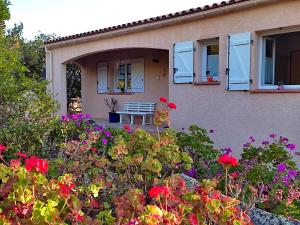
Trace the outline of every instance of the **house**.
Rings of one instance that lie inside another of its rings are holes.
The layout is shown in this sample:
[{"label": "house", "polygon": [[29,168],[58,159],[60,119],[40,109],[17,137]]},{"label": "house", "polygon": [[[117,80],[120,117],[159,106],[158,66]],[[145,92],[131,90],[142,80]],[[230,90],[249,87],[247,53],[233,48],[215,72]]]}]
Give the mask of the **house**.
[{"label": "house", "polygon": [[300,0],[232,0],[197,8],[98,30],[55,39],[46,42],[47,78],[52,81],[49,89],[61,105],[61,114],[66,113],[66,64],[72,62],[80,66],[82,73],[82,93],[83,111],[97,118],[107,118],[107,109],[104,104],[104,99],[108,97],[116,97],[121,104],[126,101],[136,101],[157,102],[160,96],[165,96],[177,104],[177,110],[171,112],[172,127],[181,130],[194,123],[208,129],[216,129],[214,140],[219,147],[232,147],[237,154],[250,135],[262,138],[274,133],[287,136],[293,142],[300,145]]}]

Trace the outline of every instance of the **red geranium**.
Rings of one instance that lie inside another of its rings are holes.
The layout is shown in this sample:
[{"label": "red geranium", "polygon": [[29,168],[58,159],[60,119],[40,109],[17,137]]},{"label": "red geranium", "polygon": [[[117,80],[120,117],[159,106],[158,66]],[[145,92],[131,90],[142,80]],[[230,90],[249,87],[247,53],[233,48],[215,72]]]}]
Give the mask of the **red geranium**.
[{"label": "red geranium", "polygon": [[160,195],[165,195],[169,194],[170,190],[169,191],[169,187],[165,186],[161,185],[163,186],[156,186],[151,188],[148,192],[150,198],[155,198],[159,196]]},{"label": "red geranium", "polygon": [[123,124],[123,129],[127,132],[129,133],[131,131],[131,127],[127,124],[125,124],[124,126]]},{"label": "red geranium", "polygon": [[25,159],[26,157],[27,159],[27,155],[24,153],[18,152],[17,155],[18,156]]},{"label": "red geranium", "polygon": [[160,102],[164,103],[168,102],[168,99],[164,97],[160,97]]},{"label": "red geranium", "polygon": [[92,208],[94,208],[98,209],[100,206],[99,202],[97,200],[93,199],[91,199],[90,204]]},{"label": "red geranium", "polygon": [[72,190],[75,186],[75,184],[73,183],[71,183],[67,185],[64,184],[59,182],[58,184],[60,188],[60,195],[64,197],[69,197],[72,191]]},{"label": "red geranium", "polygon": [[39,159],[39,158],[35,156],[31,156],[31,157],[25,160],[25,167],[27,171],[31,171],[33,168],[36,172],[40,172],[45,173],[48,171],[48,162],[47,160]]},{"label": "red geranium", "polygon": [[7,147],[0,144],[0,153],[6,150],[7,148]]},{"label": "red geranium", "polygon": [[169,104],[168,102],[168,107],[171,109],[176,109],[176,107],[177,107],[175,103],[171,102]]},{"label": "red geranium", "polygon": [[197,216],[193,213],[191,213],[190,215],[189,213],[188,219],[191,225],[198,225],[199,223]]},{"label": "red geranium", "polygon": [[21,166],[21,159],[13,159],[11,160],[10,161],[10,167],[15,168],[17,168]]},{"label": "red geranium", "polygon": [[220,156],[218,160],[219,163],[224,165],[225,166],[229,166],[236,167],[238,165],[238,161],[237,158],[234,157],[227,154],[224,154]]},{"label": "red geranium", "polygon": [[238,176],[238,172],[234,172],[229,175],[233,178],[237,178]]},{"label": "red geranium", "polygon": [[97,149],[94,147],[92,147],[91,150],[92,152],[96,152]]}]

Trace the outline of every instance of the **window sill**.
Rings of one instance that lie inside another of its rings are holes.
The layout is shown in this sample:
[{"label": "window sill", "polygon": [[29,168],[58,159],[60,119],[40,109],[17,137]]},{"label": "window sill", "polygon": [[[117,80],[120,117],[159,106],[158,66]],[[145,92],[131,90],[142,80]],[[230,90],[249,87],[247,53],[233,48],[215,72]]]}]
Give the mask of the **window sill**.
[{"label": "window sill", "polygon": [[111,95],[132,95],[136,93],[132,92],[109,92],[106,94]]},{"label": "window sill", "polygon": [[218,81],[209,82],[205,81],[200,81],[202,82],[195,82],[192,84],[197,85],[220,85],[220,82]]},{"label": "window sill", "polygon": [[271,94],[278,93],[300,93],[300,89],[294,90],[264,90],[260,89],[258,90],[250,90],[250,93],[257,94],[267,93]]}]

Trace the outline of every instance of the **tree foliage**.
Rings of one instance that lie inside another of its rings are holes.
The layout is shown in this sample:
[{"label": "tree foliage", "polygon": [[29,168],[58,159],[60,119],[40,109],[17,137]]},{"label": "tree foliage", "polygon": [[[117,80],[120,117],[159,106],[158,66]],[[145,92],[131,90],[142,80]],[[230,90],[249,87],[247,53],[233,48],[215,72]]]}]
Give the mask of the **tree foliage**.
[{"label": "tree foliage", "polygon": [[[57,103],[47,94],[46,89],[47,82],[31,78],[27,76],[30,72],[23,60],[22,45],[20,41],[21,39],[20,33],[22,26],[15,28],[12,32],[7,35],[0,35],[0,143],[5,144],[12,148],[10,152],[21,150],[31,152],[41,151],[47,143],[47,140],[53,127],[54,121],[53,116],[58,107]],[[0,6],[9,4],[0,0],[1,1]],[[4,17],[1,22],[5,22],[8,17]],[[17,38],[14,41],[13,37]]]},{"label": "tree foliage", "polygon": [[0,35],[3,35],[5,31],[5,21],[9,19],[10,18],[10,14],[8,6],[10,5],[10,2],[7,0],[0,0]]}]

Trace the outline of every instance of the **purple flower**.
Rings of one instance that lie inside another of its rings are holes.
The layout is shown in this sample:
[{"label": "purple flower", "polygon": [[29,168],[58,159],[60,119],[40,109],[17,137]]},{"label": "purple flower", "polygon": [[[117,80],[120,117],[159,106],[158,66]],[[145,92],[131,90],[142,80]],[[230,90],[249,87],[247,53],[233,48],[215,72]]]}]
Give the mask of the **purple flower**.
[{"label": "purple flower", "polygon": [[213,134],[215,132],[212,128],[211,130],[210,128],[209,133]]},{"label": "purple flower", "polygon": [[246,142],[243,146],[244,148],[248,148],[251,144],[247,142],[247,144]]},{"label": "purple flower", "polygon": [[88,144],[86,143],[88,142],[84,140],[82,143],[84,145]]},{"label": "purple flower", "polygon": [[283,178],[282,176],[282,181],[287,187],[289,184],[289,180],[290,180],[288,176],[284,176]]},{"label": "purple flower", "polygon": [[94,127],[94,131],[100,131],[100,127],[96,126]]},{"label": "purple flower", "polygon": [[110,131],[105,131],[105,133],[104,133],[106,137],[111,137],[111,135]]},{"label": "purple flower", "polygon": [[271,133],[269,136],[270,138],[275,139],[277,135],[275,133]]},{"label": "purple flower", "polygon": [[85,117],[86,119],[90,119],[91,117],[91,115],[90,114],[86,114]]},{"label": "purple flower", "polygon": [[288,177],[291,179],[293,179],[297,176],[298,172],[297,170],[289,170],[288,173]]},{"label": "purple flower", "polygon": [[269,143],[270,142],[266,140],[262,142],[262,145],[268,145]]},{"label": "purple flower", "polygon": [[71,117],[73,120],[78,120],[78,118],[79,118],[77,114],[72,114]]},{"label": "purple flower", "polygon": [[78,127],[79,127],[81,126],[80,122],[76,122],[76,124],[74,124]]},{"label": "purple flower", "polygon": [[288,138],[284,137],[280,137],[280,138],[279,142],[282,143],[287,143],[289,141]]},{"label": "purple flower", "polygon": [[250,142],[255,142],[255,138],[252,136],[249,137]]},{"label": "purple flower", "polygon": [[102,143],[103,145],[107,145],[108,144],[108,140],[106,139],[102,139]]},{"label": "purple flower", "polygon": [[228,154],[232,153],[232,149],[230,147],[227,147],[222,149],[221,148],[222,154]]},{"label": "purple flower", "polygon": [[286,145],[287,149],[291,150],[295,150],[296,149],[296,145],[294,144],[288,144]]},{"label": "purple flower", "polygon": [[65,122],[68,122],[69,120],[68,116],[64,115],[62,115],[61,120]]},{"label": "purple flower", "polygon": [[187,175],[193,178],[197,178],[197,169],[196,168],[192,168],[186,172]]},{"label": "purple flower", "polygon": [[284,172],[286,169],[286,165],[282,163],[280,163],[277,167],[277,171],[280,172]]}]

